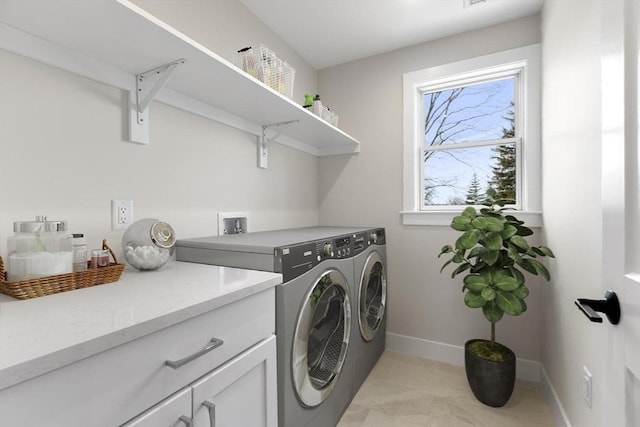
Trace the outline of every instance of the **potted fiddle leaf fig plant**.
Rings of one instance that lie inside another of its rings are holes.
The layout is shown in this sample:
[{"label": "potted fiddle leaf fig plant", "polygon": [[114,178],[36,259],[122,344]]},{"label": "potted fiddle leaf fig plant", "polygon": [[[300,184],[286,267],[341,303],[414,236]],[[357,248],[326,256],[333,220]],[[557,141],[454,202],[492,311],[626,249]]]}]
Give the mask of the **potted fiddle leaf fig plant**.
[{"label": "potted fiddle leaf fig plant", "polygon": [[481,209],[470,206],[452,220],[451,227],[461,233],[453,245],[445,245],[438,256],[451,255],[440,271],[452,264],[456,266],[451,275],[452,279],[463,273],[464,304],[471,308],[480,308],[490,324],[490,340],[474,339],[465,342],[465,368],[469,384],[476,398],[484,404],[495,407],[503,406],[511,396],[515,382],[515,355],[513,351],[495,340],[495,325],[505,313],[516,317],[527,310],[525,299],[529,294],[525,274],[539,275],[550,281],[550,274],[546,267],[538,261],[538,257],[556,257],[547,246],[531,246],[525,238],[535,233],[513,215],[507,214],[509,208],[505,208],[505,200],[496,199],[496,192],[490,189]]}]

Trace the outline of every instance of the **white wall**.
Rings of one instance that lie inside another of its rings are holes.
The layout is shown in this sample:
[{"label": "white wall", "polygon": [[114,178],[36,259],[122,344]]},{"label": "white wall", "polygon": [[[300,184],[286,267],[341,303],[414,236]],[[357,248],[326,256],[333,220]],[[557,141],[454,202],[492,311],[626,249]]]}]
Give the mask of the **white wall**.
[{"label": "white wall", "polygon": [[[250,211],[253,230],[315,225],[318,221],[317,179],[319,163],[315,157],[275,144],[270,147],[269,170],[256,168],[256,137],[157,102],[151,104],[151,143],[147,146],[126,142],[128,119],[124,92],[5,51],[0,51],[0,254],[6,254],[6,240],[13,232],[13,221],[33,220],[36,214],[46,214],[51,219],[68,220],[71,232],[84,232],[88,237],[90,247],[97,247],[105,237],[119,253],[122,232],[110,231],[110,199],[133,199],[135,218],[155,217],[172,224],[179,238],[217,234],[217,212]],[[193,24],[193,37],[214,50],[227,48],[226,54],[244,43],[246,34],[284,52],[282,56],[296,63],[301,86],[316,87],[316,73],[311,67],[294,58],[284,43],[238,2],[171,1],[141,2],[153,7],[171,25],[180,26],[187,21]],[[218,39],[219,25],[225,21],[224,39]]]},{"label": "white wall", "polygon": [[[402,123],[402,77],[403,73],[540,42],[539,20],[536,16],[411,47],[319,71],[319,90],[324,103],[340,115],[340,127],[361,141],[360,155],[322,158],[320,162],[320,223],[381,226],[387,229],[389,301],[388,332],[419,339],[460,346],[469,338],[489,336],[489,324],[479,310],[470,310],[463,305],[460,279],[452,280],[449,275],[438,273],[442,262],[436,258],[442,245],[455,241],[456,233],[447,227],[401,226],[402,194],[402,160],[403,146]],[[540,312],[538,280],[532,279],[528,313],[516,318],[506,316],[497,326],[497,339],[515,350],[520,358],[540,360]]]},{"label": "white wall", "polygon": [[[605,326],[591,323],[572,304],[577,297],[597,298],[601,296],[602,259],[601,224],[601,88],[600,79],[601,7],[608,2],[546,1],[542,16],[543,50],[543,174],[544,239],[557,255],[557,262],[551,264],[552,284],[544,289],[543,298],[545,302],[544,319],[543,363],[573,425],[583,427],[602,425],[602,396],[604,392],[600,358]],[[581,395],[581,373],[584,365],[593,373],[594,392],[592,409],[588,408]]]}]

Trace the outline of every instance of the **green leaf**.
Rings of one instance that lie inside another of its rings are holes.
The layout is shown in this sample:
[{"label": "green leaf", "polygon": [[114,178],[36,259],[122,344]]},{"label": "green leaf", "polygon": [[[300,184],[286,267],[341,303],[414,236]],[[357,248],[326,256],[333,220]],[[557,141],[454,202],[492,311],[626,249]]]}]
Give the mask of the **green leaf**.
[{"label": "green leaf", "polygon": [[483,313],[485,317],[489,322],[496,323],[503,317],[503,310],[500,309],[494,300],[487,303],[483,307]]},{"label": "green leaf", "polygon": [[501,232],[504,228],[504,222],[501,218],[493,217],[488,217],[486,218],[487,224],[486,229],[489,231],[497,232]]},{"label": "green leaf", "polygon": [[450,245],[446,245],[442,247],[441,251],[438,256],[439,259],[441,255],[452,252],[453,251],[453,247]]},{"label": "green leaf", "polygon": [[522,221],[518,220],[515,216],[511,215],[506,215],[505,218],[507,221],[515,225],[520,225],[524,224],[524,221]]},{"label": "green leaf", "polygon": [[544,246],[540,246],[538,247],[534,247],[532,248],[538,255],[552,257],[550,258],[555,258],[555,256],[553,252],[548,247]]},{"label": "green leaf", "polygon": [[[514,202],[514,200],[509,198],[500,198],[502,199],[498,199],[495,201],[496,205],[501,206],[501,207],[506,205],[509,204],[513,204]],[[507,209],[509,208],[504,208]],[[511,209],[510,207],[509,209]]]},{"label": "green leaf", "polygon": [[454,261],[451,259],[450,259],[444,263],[440,270],[440,273],[442,273],[445,268]]},{"label": "green leaf", "polygon": [[491,232],[486,235],[484,239],[484,246],[488,249],[494,250],[498,250],[501,249],[503,241],[501,236],[500,233],[495,232]]},{"label": "green leaf", "polygon": [[455,263],[461,263],[464,261],[464,257],[463,256],[460,252],[456,252],[452,258],[452,261]]},{"label": "green leaf", "polygon": [[520,225],[518,226],[517,227],[517,235],[522,236],[529,236],[534,234],[532,230],[527,227],[525,227]]},{"label": "green leaf", "polygon": [[452,219],[451,228],[458,231],[466,231],[471,229],[472,228],[471,223],[471,219],[465,216],[457,216]]},{"label": "green leaf", "polygon": [[510,276],[501,277],[496,279],[495,286],[499,289],[503,291],[513,291],[520,286],[520,282],[515,278]]},{"label": "green leaf", "polygon": [[503,229],[501,233],[501,235],[505,240],[508,239],[513,236],[517,233],[517,227],[511,224],[505,224]]},{"label": "green leaf", "polygon": [[485,263],[480,261],[481,262],[478,262],[474,265],[472,266],[471,271],[473,273],[479,273],[481,272],[488,267]]},{"label": "green leaf", "polygon": [[482,254],[481,258],[486,264],[490,266],[495,264],[499,257],[500,252],[496,250],[487,250]]},{"label": "green leaf", "polygon": [[488,286],[488,284],[483,276],[471,274],[464,277],[463,282],[466,288],[474,292],[480,292]]},{"label": "green leaf", "polygon": [[499,308],[508,314],[513,316],[517,316],[521,314],[524,310],[521,301],[512,293],[498,290],[496,293],[496,297],[495,301]]},{"label": "green leaf", "polygon": [[515,277],[520,283],[524,284],[525,282],[525,278],[522,272],[516,268],[514,267],[509,267],[509,269],[513,277]]},{"label": "green leaf", "polygon": [[489,287],[485,287],[481,292],[481,297],[486,301],[491,301],[495,299],[496,295],[496,294],[495,290]]},{"label": "green leaf", "polygon": [[463,216],[470,219],[470,220],[476,217],[477,215],[475,208],[468,206],[470,207],[465,208],[461,214]]},{"label": "green leaf", "polygon": [[529,250],[530,248],[526,240],[522,237],[518,235],[513,235],[509,240],[510,242],[525,252]]},{"label": "green leaf", "polygon": [[457,267],[452,273],[451,277],[453,278],[457,275],[464,271],[465,271],[471,267],[471,264],[470,264],[466,262]]},{"label": "green leaf", "polygon": [[479,293],[475,293],[471,291],[467,291],[464,296],[464,304],[471,308],[479,308],[484,306],[487,302]]},{"label": "green leaf", "polygon": [[487,218],[483,217],[477,217],[472,220],[471,225],[475,228],[479,230],[484,230],[487,228],[487,224],[488,224]]},{"label": "green leaf", "polygon": [[508,257],[514,261],[514,262],[518,263],[522,261],[522,259],[516,247],[513,245],[509,243],[508,245],[507,252]]},{"label": "green leaf", "polygon": [[488,210],[484,215],[488,218],[492,218],[497,219],[501,221],[504,221],[504,219],[502,215],[499,211],[493,210]]},{"label": "green leaf", "polygon": [[481,208],[480,211],[482,215],[488,216],[492,215],[496,215],[498,213],[492,208]]},{"label": "green leaf", "polygon": [[480,246],[477,246],[472,249],[471,250],[468,255],[468,258],[471,258],[476,257],[483,254],[486,250],[484,247]]},{"label": "green leaf", "polygon": [[537,275],[538,273],[533,265],[530,263],[531,259],[521,259],[520,262],[516,261],[518,265],[522,267],[523,269],[532,274]]},{"label": "green leaf", "polygon": [[491,267],[485,269],[481,272],[481,276],[483,277],[485,281],[488,285],[492,285],[493,284],[495,279],[494,278],[495,268]]},{"label": "green leaf", "polygon": [[479,241],[481,236],[481,232],[477,230],[474,229],[467,231],[458,238],[456,242],[456,248],[461,249],[470,249],[474,247]]},{"label": "green leaf", "polygon": [[495,268],[494,271],[493,278],[494,282],[506,277],[511,277],[510,272],[502,268]]},{"label": "green leaf", "polygon": [[529,263],[533,266],[536,272],[542,276],[548,281],[550,280],[550,274],[546,267],[539,262],[535,260],[531,259],[528,259]]},{"label": "green leaf", "polygon": [[511,293],[515,296],[522,301],[526,298],[527,298],[529,294],[529,290],[525,285],[521,285]]}]

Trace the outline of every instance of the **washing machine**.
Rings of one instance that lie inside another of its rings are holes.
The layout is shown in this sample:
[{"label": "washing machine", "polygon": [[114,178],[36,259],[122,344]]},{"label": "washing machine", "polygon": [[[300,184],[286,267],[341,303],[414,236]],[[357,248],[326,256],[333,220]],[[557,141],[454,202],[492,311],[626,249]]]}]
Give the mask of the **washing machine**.
[{"label": "washing machine", "polygon": [[352,336],[354,329],[353,293],[355,273],[354,257],[356,253],[355,235],[365,232],[364,228],[330,227],[303,228],[180,240],[176,244],[176,256],[178,260],[278,272],[283,274],[283,283],[276,287],[276,318],[279,427],[328,427],[336,425],[352,399],[355,357]]},{"label": "washing machine", "polygon": [[384,227],[356,233],[354,241],[354,267],[355,277],[353,283],[352,294],[355,300],[352,305],[353,317],[351,338],[354,353],[353,364],[353,395],[357,392],[378,360],[385,348],[386,336],[387,280],[386,240]]}]

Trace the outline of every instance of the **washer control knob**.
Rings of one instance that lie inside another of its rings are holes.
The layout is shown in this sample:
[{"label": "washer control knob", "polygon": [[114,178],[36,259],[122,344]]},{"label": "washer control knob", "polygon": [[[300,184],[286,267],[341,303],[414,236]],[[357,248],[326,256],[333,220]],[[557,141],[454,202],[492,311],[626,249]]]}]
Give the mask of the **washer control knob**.
[{"label": "washer control knob", "polygon": [[323,246],[323,254],[326,256],[330,257],[334,257],[334,249],[332,244],[330,243],[325,243]]},{"label": "washer control knob", "polygon": [[373,243],[377,243],[377,234],[376,232],[372,232],[370,235],[370,239]]}]

